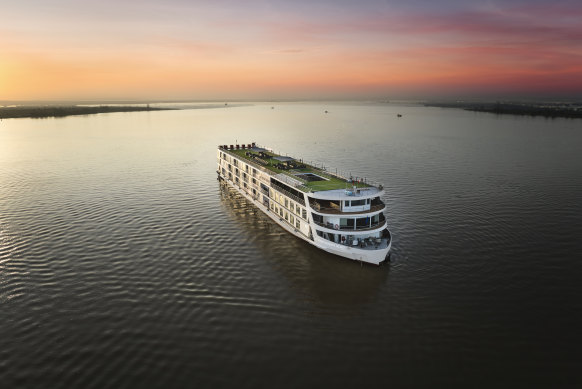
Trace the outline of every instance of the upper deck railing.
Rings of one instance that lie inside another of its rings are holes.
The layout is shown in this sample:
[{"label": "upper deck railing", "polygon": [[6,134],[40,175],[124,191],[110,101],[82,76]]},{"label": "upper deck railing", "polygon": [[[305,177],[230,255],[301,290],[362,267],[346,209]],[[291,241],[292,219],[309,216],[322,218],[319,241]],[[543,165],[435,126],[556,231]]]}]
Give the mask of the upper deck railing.
[{"label": "upper deck railing", "polygon": [[386,207],[383,202],[372,204],[368,210],[358,211],[344,211],[337,208],[321,206],[320,204],[314,201],[310,201],[310,205],[313,210],[319,213],[325,214],[342,215],[364,214],[369,213],[377,212],[382,210]]}]

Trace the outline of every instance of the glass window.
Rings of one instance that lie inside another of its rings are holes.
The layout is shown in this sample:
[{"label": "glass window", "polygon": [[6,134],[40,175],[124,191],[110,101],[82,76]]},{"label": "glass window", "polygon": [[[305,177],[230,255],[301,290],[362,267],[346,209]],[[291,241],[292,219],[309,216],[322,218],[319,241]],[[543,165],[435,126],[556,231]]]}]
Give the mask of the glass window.
[{"label": "glass window", "polygon": [[299,230],[300,226],[300,222],[298,218],[296,221],[296,228],[298,228]]}]

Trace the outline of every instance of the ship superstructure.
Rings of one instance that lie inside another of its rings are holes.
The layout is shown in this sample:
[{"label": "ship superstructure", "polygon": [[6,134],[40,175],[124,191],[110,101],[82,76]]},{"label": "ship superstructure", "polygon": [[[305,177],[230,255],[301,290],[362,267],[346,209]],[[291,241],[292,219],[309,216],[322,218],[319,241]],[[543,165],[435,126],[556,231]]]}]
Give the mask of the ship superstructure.
[{"label": "ship superstructure", "polygon": [[323,167],[307,164],[303,160],[277,154],[270,149],[252,144],[220,145],[217,150],[219,178],[225,181],[253,203],[278,224],[292,234],[328,252],[354,260],[375,264],[379,264],[386,259],[391,247],[391,237],[384,214],[385,205],[381,199],[384,193],[383,185],[373,185],[366,180],[334,174]]}]

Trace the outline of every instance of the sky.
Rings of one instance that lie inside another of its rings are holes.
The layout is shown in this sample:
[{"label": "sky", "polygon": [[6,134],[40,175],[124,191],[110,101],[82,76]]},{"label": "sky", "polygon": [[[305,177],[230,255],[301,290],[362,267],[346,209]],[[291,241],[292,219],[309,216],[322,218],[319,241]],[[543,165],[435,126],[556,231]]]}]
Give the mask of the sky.
[{"label": "sky", "polygon": [[339,99],[518,98],[582,98],[582,1],[493,0],[321,1],[248,0],[244,1],[144,0],[18,0],[0,0],[0,100],[136,100]]}]

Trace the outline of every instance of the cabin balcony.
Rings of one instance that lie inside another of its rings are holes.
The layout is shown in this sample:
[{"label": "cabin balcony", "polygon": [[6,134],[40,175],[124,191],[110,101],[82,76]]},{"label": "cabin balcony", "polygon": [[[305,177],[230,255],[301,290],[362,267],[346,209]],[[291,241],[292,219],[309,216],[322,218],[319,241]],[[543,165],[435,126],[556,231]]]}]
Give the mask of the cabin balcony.
[{"label": "cabin balcony", "polygon": [[328,218],[312,213],[313,222],[317,225],[331,230],[342,231],[364,231],[377,229],[386,224],[386,217],[382,214],[378,214],[371,217],[349,218],[334,219],[330,220]]},{"label": "cabin balcony", "polygon": [[391,235],[388,229],[377,232],[375,232],[368,236],[364,235],[352,235],[348,232],[338,232],[336,231],[332,233],[319,230],[316,230],[316,234],[320,237],[331,242],[345,246],[362,249],[371,250],[380,250],[388,248],[392,239]]},{"label": "cabin balcony", "polygon": [[310,199],[310,205],[312,209],[319,213],[334,215],[343,215],[367,213],[372,213],[382,211],[387,206],[379,198],[371,199],[370,204],[364,204],[355,211],[353,208],[341,205],[341,200],[326,200]]}]

